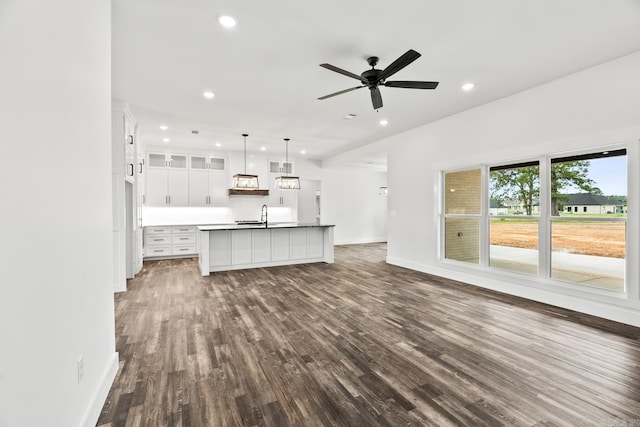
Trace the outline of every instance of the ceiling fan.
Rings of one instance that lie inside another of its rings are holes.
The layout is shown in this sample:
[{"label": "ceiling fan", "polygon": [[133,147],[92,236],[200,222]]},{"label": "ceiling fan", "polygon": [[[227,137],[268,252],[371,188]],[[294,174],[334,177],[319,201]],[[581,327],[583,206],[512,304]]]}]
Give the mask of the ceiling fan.
[{"label": "ceiling fan", "polygon": [[358,89],[368,87],[370,90],[373,107],[376,110],[383,106],[381,94],[378,86],[381,85],[389,87],[417,89],[434,89],[438,86],[438,82],[420,81],[386,81],[386,79],[404,68],[419,58],[421,54],[411,49],[398,58],[383,70],[374,68],[378,62],[379,58],[374,56],[367,59],[368,63],[372,68],[359,75],[350,72],[326,63],[319,66],[355,79],[360,81],[362,85],[340,91],[319,98],[317,99],[322,100]]}]

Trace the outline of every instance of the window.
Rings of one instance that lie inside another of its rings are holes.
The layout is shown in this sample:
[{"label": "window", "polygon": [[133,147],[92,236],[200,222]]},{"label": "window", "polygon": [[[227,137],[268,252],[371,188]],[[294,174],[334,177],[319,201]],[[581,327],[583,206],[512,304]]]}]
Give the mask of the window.
[{"label": "window", "polygon": [[609,151],[596,152],[564,157],[548,157],[529,162],[443,173],[442,243],[444,258],[538,277],[621,292],[625,290],[627,203],[627,179],[626,148]]},{"label": "window", "polygon": [[[626,149],[614,151],[551,159],[550,187],[551,225],[551,278],[619,291],[624,291],[625,254],[626,240],[626,206],[627,194]],[[577,206],[574,207],[574,215],[564,215],[563,204],[581,205],[580,214]]]},{"label": "window", "polygon": [[534,275],[538,275],[538,253],[540,174],[539,162],[524,163],[504,166],[491,167],[489,177],[489,190],[491,199],[507,209],[499,218],[492,217],[489,222],[489,266]]},{"label": "window", "polygon": [[470,170],[445,173],[444,178],[444,214],[444,258],[469,263],[478,264],[480,259],[480,225],[482,200],[481,195],[481,169]]}]

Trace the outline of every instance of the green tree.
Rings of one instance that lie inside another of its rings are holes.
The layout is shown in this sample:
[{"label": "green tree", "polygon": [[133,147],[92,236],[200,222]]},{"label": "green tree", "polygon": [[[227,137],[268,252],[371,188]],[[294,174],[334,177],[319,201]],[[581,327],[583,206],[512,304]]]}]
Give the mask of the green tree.
[{"label": "green tree", "polygon": [[532,215],[534,201],[539,197],[539,166],[525,166],[527,167],[513,168],[491,171],[490,175],[491,189],[491,197],[501,201],[513,200],[521,202],[524,206],[527,215]]},{"label": "green tree", "polygon": [[568,187],[574,187],[586,192],[599,195],[602,195],[602,191],[597,187],[595,181],[588,177],[590,161],[569,161],[565,162],[552,163],[551,168],[551,216],[559,216],[560,209],[559,205],[567,200],[566,196],[560,193],[564,189]]},{"label": "green tree", "polygon": [[[539,198],[540,187],[539,166],[524,166],[524,167],[495,170],[490,172],[490,189],[492,198],[504,200],[516,200],[522,203],[527,215],[532,215],[533,205]],[[588,177],[589,161],[570,161],[551,164],[551,205],[552,215],[559,216],[559,206],[567,198],[560,192],[564,189],[574,187],[595,194],[603,194],[596,186],[594,181]]]}]

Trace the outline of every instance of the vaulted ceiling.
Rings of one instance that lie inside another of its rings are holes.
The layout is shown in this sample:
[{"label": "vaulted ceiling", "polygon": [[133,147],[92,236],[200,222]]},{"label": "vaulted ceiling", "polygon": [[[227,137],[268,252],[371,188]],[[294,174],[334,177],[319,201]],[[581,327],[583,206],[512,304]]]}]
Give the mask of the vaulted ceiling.
[{"label": "vaulted ceiling", "polygon": [[[630,53],[640,49],[640,0],[438,0],[354,1],[246,0],[239,1],[183,0],[114,0],[112,13],[113,97],[129,102],[139,125],[139,136],[145,145],[164,145],[171,149],[242,150],[242,133],[249,133],[248,151],[284,152],[284,137],[291,138],[290,153],[320,160],[535,86]],[[368,90],[358,90],[324,100],[317,97],[359,85],[358,81],[320,67],[324,62],[358,74],[368,69],[366,57],[379,56],[378,68],[384,68],[410,48],[422,53],[420,58],[393,76],[393,80],[433,80],[441,82],[436,91],[381,87],[384,107],[373,111]],[[231,29],[221,27],[216,17],[226,14],[236,17],[239,25]],[[471,91],[462,91],[461,85],[471,82],[476,86]],[[207,90],[215,93],[214,99],[205,99],[202,95]],[[363,159],[363,163],[377,163],[375,156]],[[344,119],[349,113],[356,116],[350,120]],[[379,125],[382,119],[389,121],[386,126]]]}]

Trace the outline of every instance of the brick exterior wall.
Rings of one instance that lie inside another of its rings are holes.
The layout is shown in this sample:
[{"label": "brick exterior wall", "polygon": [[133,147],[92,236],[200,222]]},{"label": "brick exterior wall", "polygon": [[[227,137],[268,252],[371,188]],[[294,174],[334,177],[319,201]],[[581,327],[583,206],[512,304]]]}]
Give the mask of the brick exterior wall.
[{"label": "brick exterior wall", "polygon": [[[481,215],[481,169],[473,169],[473,170],[445,173],[445,214],[454,214]],[[454,218],[450,217],[445,219],[445,258],[464,262],[479,263],[479,257],[480,227],[479,218]]]},{"label": "brick exterior wall", "polygon": [[473,169],[473,170],[445,173],[445,214],[481,214],[481,169]]}]

